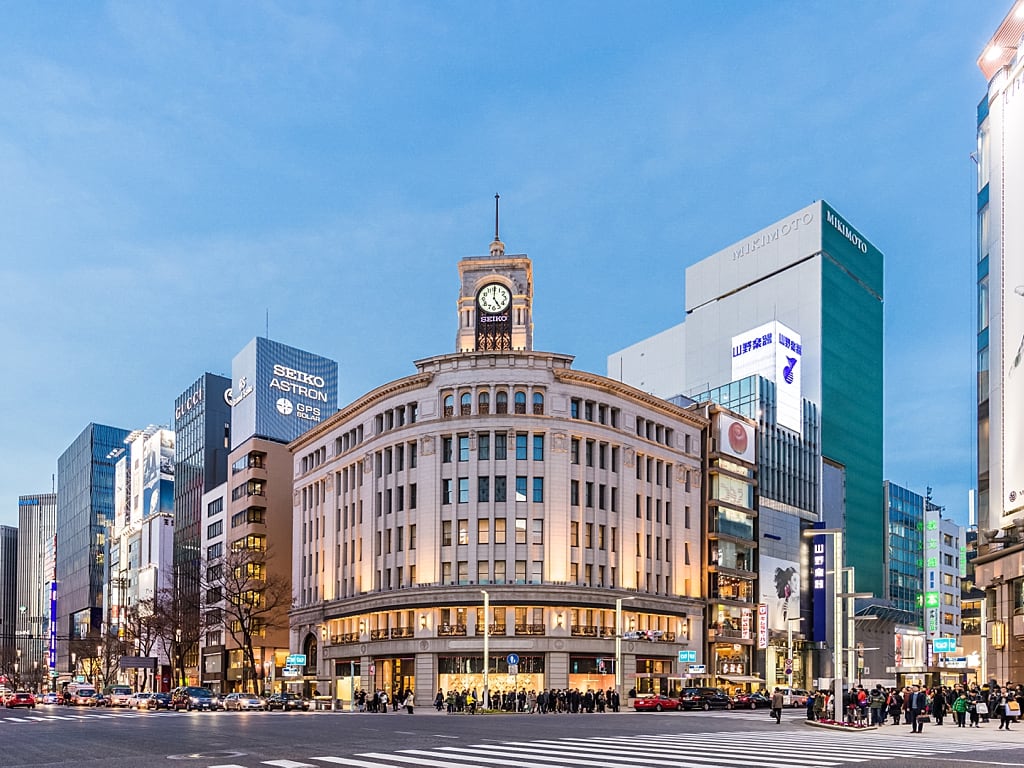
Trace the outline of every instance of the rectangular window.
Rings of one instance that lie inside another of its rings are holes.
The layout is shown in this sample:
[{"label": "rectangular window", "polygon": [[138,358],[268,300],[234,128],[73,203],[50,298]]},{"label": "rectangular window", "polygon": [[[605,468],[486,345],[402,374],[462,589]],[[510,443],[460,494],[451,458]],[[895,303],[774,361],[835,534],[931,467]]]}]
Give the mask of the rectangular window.
[{"label": "rectangular window", "polygon": [[478,435],[477,442],[478,460],[485,461],[490,459],[490,434],[485,432]]},{"label": "rectangular window", "polygon": [[459,503],[469,503],[469,478],[458,478],[458,499]]},{"label": "rectangular window", "polygon": [[595,444],[593,440],[587,440],[585,444],[585,463],[587,467],[594,467],[594,452]]},{"label": "rectangular window", "polygon": [[223,521],[222,519],[208,525],[207,530],[207,538],[212,538],[221,535],[223,532]]},{"label": "rectangular window", "polygon": [[516,433],[515,440],[516,460],[527,460],[527,443],[528,435],[524,433]]},{"label": "rectangular window", "polygon": [[496,432],[494,436],[495,440],[495,460],[506,460],[507,456],[507,433],[501,432]]},{"label": "rectangular window", "polygon": [[417,446],[415,442],[413,442],[408,444],[409,452],[409,466],[413,469],[417,467]]},{"label": "rectangular window", "polygon": [[460,519],[457,521],[458,529],[458,543],[461,545],[469,545],[469,535],[468,533],[469,523],[467,519]]},{"label": "rectangular window", "polygon": [[469,460],[469,439],[468,435],[460,435],[458,439],[459,443],[459,453],[458,460],[461,462],[465,462]]},{"label": "rectangular window", "polygon": [[579,547],[579,522],[573,520],[570,524],[570,545],[573,547]]},{"label": "rectangular window", "polygon": [[452,479],[442,479],[441,496],[441,502],[444,506],[452,503]]},{"label": "rectangular window", "polygon": [[490,499],[490,477],[478,477],[478,502],[488,502]]},{"label": "rectangular window", "polygon": [[603,550],[606,548],[606,525],[598,525],[598,549]]},{"label": "rectangular window", "polygon": [[500,584],[505,583],[506,577],[506,562],[503,560],[498,560],[494,562],[494,582]]},{"label": "rectangular window", "polygon": [[584,548],[591,548],[593,545],[593,523],[585,523],[584,534]]},{"label": "rectangular window", "polygon": [[526,560],[515,560],[515,579],[517,584],[524,584],[526,581]]},{"label": "rectangular window", "polygon": [[494,502],[505,502],[507,499],[507,478],[504,476],[496,476],[494,479]]},{"label": "rectangular window", "polygon": [[580,502],[579,484],[579,480],[572,480],[570,483],[570,506],[578,506]]},{"label": "rectangular window", "polygon": [[450,546],[452,543],[452,525],[451,521],[442,521],[442,546]]},{"label": "rectangular window", "polygon": [[478,561],[478,565],[477,582],[481,584],[487,584],[489,581],[489,563],[486,561]]},{"label": "rectangular window", "polygon": [[585,482],[585,506],[591,509],[594,505],[594,483],[589,481]]},{"label": "rectangular window", "polygon": [[409,486],[409,509],[417,509],[417,484],[412,482]]},{"label": "rectangular window", "polygon": [[494,544],[506,544],[506,518],[496,518],[494,522]]},{"label": "rectangular window", "polygon": [[478,519],[478,544],[488,544],[490,539],[489,523],[490,523],[489,519]]},{"label": "rectangular window", "polygon": [[571,438],[571,463],[577,465],[580,463],[580,440],[577,438]]},{"label": "rectangular window", "polygon": [[213,560],[218,558],[222,556],[223,552],[223,543],[218,543],[213,545],[212,545],[207,548],[207,560]]},{"label": "rectangular window", "polygon": [[541,519],[535,519],[532,524],[533,530],[533,544],[543,544],[544,536],[544,521]]},{"label": "rectangular window", "polygon": [[533,437],[533,461],[544,461],[544,434],[535,434]]},{"label": "rectangular window", "polygon": [[416,550],[416,524],[409,525],[409,550]]},{"label": "rectangular window", "polygon": [[527,521],[524,519],[517,519],[514,521],[515,529],[515,544],[527,544]]},{"label": "rectangular window", "polygon": [[518,502],[527,502],[527,476],[517,476],[516,479],[516,489],[515,487],[516,496],[515,500]]},{"label": "rectangular window", "polygon": [[544,499],[544,477],[533,477],[533,493],[532,495],[534,503],[543,503]]},{"label": "rectangular window", "polygon": [[444,436],[442,440],[441,450],[443,463],[449,463],[452,461],[453,453],[453,439],[449,436]]}]

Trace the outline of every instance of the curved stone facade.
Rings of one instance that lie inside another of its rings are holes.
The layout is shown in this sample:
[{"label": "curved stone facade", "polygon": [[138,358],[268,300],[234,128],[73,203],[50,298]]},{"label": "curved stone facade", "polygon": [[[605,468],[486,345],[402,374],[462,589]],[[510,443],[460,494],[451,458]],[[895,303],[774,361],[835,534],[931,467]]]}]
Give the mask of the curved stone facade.
[{"label": "curved stone facade", "polygon": [[[701,443],[709,424],[703,417],[605,377],[572,370],[570,356],[528,351],[450,354],[418,361],[416,374],[382,386],[350,404],[289,446],[294,457],[292,647],[307,652],[306,682],[322,694],[330,691],[347,707],[355,690],[415,691],[418,704],[431,702],[439,689],[482,689],[485,638],[488,646],[488,684],[492,692],[549,688],[609,689],[615,685],[617,603],[621,610],[621,690],[668,690],[679,685],[678,650],[703,648],[701,537]],[[509,668],[509,654],[518,655],[520,664]],[[484,620],[485,591],[491,614]]]}]

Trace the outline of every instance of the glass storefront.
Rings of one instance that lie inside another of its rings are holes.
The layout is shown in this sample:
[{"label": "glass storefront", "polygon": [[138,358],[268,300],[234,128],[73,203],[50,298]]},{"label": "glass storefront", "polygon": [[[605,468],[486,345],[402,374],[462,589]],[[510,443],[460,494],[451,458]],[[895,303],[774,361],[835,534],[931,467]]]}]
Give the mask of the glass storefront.
[{"label": "glass storefront", "polygon": [[568,689],[577,689],[582,692],[589,690],[614,689],[615,685],[615,657],[575,656],[570,656],[568,683]]},{"label": "glass storefront", "polygon": [[[489,662],[488,683],[493,694],[516,690],[537,691],[545,689],[544,656],[520,656],[517,675],[510,675],[506,655],[490,656]],[[461,656],[439,657],[438,662],[438,688],[446,694],[450,691],[465,691],[476,692],[479,697],[483,691],[483,660],[482,656]]]},{"label": "glass storefront", "polygon": [[374,689],[387,691],[392,702],[404,700],[405,690],[416,691],[415,682],[415,659],[411,657],[391,657],[389,658],[376,658],[371,668]]},{"label": "glass storefront", "polygon": [[[634,679],[629,679],[628,675],[624,675],[623,683],[630,690],[636,692],[629,695],[656,693],[664,695],[670,695],[671,685],[670,677],[673,673],[674,658],[668,657],[637,657],[636,662]],[[614,687],[614,678],[611,683]]]},{"label": "glass storefront", "polygon": [[353,700],[361,685],[361,663],[359,659],[352,659],[348,660],[335,660],[335,683],[334,698],[338,700],[343,709],[352,709]]}]

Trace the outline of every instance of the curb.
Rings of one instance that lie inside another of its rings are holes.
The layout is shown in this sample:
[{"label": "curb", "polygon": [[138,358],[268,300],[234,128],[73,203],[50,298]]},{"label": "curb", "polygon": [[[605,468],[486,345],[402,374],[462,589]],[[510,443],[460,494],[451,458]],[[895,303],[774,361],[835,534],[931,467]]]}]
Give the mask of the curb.
[{"label": "curb", "polygon": [[808,720],[802,721],[808,726],[851,733],[871,731],[878,730],[878,727],[873,725],[861,726],[851,726],[840,724]]}]

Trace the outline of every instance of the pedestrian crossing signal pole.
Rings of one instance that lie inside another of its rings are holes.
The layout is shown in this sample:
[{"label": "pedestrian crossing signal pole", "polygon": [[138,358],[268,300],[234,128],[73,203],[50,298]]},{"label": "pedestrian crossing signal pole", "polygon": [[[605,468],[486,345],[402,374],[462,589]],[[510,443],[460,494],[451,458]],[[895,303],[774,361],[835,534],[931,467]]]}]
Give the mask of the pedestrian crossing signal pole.
[{"label": "pedestrian crossing signal pole", "polygon": [[636,596],[631,596],[616,599],[615,616],[615,684],[616,692],[622,699],[622,636],[623,632],[622,617],[622,602],[629,600],[634,600]]},{"label": "pedestrian crossing signal pole", "polygon": [[483,655],[483,689],[481,701],[481,707],[485,709],[489,709],[489,604],[489,593],[485,590],[480,590],[484,598],[483,608],[484,616]]}]

